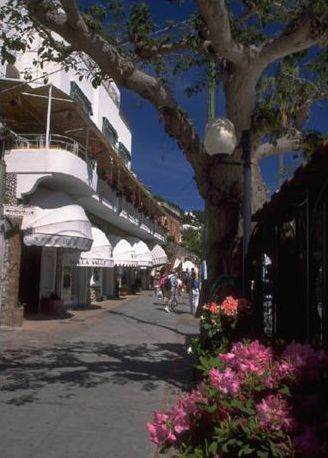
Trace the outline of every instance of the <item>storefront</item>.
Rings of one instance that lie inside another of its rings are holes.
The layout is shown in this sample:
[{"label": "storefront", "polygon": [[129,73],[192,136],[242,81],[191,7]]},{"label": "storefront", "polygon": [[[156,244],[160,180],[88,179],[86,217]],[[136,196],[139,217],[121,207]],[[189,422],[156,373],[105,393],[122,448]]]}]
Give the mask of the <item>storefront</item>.
[{"label": "storefront", "polygon": [[65,255],[73,252],[78,253],[90,249],[92,242],[91,224],[82,207],[73,203],[69,196],[62,192],[54,191],[40,186],[30,199],[29,204],[33,208],[33,212],[23,217],[22,225],[23,239],[23,245],[21,264],[20,287],[19,296],[20,302],[25,303],[28,312],[38,312],[41,299],[53,296],[67,300],[71,300],[70,294],[72,283],[72,275],[71,270],[66,268],[63,263]]},{"label": "storefront", "polygon": [[[114,292],[113,275],[114,262],[111,243],[105,233],[96,227],[92,226],[91,231],[93,240],[92,245],[90,250],[79,253],[73,252],[66,254],[64,261],[64,274],[66,271],[67,281],[67,285],[70,289],[70,294],[74,304],[83,305],[102,300],[112,296]],[[71,282],[68,281],[71,277]]]}]

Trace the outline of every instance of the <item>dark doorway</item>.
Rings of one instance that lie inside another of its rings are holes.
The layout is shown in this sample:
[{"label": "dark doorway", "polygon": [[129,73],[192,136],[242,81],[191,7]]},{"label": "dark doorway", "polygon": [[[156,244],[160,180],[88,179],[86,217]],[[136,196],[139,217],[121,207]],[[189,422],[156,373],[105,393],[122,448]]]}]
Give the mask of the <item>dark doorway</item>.
[{"label": "dark doorway", "polygon": [[40,277],[41,257],[42,247],[34,246],[25,246],[23,243],[21,262],[19,290],[19,302],[25,304],[25,311],[28,313],[38,313]]}]

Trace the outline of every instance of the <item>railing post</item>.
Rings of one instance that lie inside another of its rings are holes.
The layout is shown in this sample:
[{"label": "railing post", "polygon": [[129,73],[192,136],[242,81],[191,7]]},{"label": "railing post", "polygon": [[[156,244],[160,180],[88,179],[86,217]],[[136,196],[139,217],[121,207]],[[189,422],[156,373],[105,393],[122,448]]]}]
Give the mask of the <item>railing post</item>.
[{"label": "railing post", "polygon": [[51,83],[49,87],[48,102],[47,115],[46,134],[46,148],[49,148],[50,142],[50,130],[51,112],[52,93],[52,87]]}]

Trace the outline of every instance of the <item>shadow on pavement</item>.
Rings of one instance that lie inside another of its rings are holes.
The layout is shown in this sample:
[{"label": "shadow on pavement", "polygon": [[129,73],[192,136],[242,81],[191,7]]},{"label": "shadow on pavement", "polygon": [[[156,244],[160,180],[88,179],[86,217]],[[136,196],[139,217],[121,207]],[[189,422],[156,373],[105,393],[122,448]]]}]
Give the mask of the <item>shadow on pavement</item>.
[{"label": "shadow on pavement", "polygon": [[20,350],[8,350],[5,355],[0,358],[0,370],[3,380],[0,389],[4,403],[18,406],[38,401],[41,390],[55,384],[61,384],[64,393],[60,396],[64,399],[76,396],[75,390],[79,388],[93,388],[105,383],[124,385],[133,383],[137,383],[141,391],[151,392],[165,381],[178,389],[189,389],[191,377],[191,363],[185,344],[173,343],[162,343],[134,345],[119,345],[97,342],[81,341],[40,349],[26,347]]},{"label": "shadow on pavement", "polygon": [[[178,330],[177,328],[168,326],[157,321],[153,321],[145,320],[135,316],[120,312],[112,310],[111,310],[107,313],[114,315],[120,316],[134,321],[138,323],[153,325],[173,332],[179,335],[183,336],[187,336],[188,334],[184,332]],[[181,311],[175,310],[174,312],[170,312],[170,313],[178,315],[182,314],[187,316],[187,312]],[[158,310],[163,311],[166,315],[167,311],[166,313],[163,307],[162,308],[158,308]]]}]

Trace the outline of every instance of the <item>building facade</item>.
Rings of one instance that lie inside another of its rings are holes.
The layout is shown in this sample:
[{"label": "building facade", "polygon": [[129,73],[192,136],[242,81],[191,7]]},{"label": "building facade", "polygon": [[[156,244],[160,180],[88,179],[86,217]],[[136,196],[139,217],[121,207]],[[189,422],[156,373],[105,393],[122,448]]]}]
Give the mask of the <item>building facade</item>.
[{"label": "building facade", "polygon": [[[161,263],[165,262],[165,253],[161,247],[166,243],[166,230],[160,222],[166,212],[139,181],[131,169],[131,131],[120,110],[120,93],[114,83],[105,82],[95,89],[88,78],[81,80],[72,72],[66,72],[57,65],[51,64],[44,70],[48,75],[48,83],[44,85],[42,76],[35,70],[32,83],[28,84],[22,78],[26,69],[31,67],[34,53],[17,56],[15,67],[8,65],[2,68],[0,83],[0,120],[12,134],[2,142],[2,174],[6,166],[3,194],[3,242],[0,247],[4,251],[1,285],[0,324],[12,324],[15,309],[23,302],[28,313],[47,312],[66,307],[84,304],[114,296],[123,284],[132,290],[138,285],[147,287],[150,268],[159,261],[158,252],[162,252]],[[81,58],[87,74],[89,63]]]},{"label": "building facade", "polygon": [[182,217],[179,210],[166,202],[162,201],[158,202],[165,211],[165,214],[160,217],[160,221],[162,225],[166,228],[168,234],[173,240],[176,244],[181,244],[182,240]]},{"label": "building facade", "polygon": [[251,243],[250,263],[253,274],[252,289],[253,302],[256,307],[259,329],[268,335],[286,339],[307,342],[317,346],[328,346],[328,190],[328,145],[324,144],[313,153],[310,159],[299,167],[291,178],[283,184],[278,192],[253,217],[256,224]]}]

